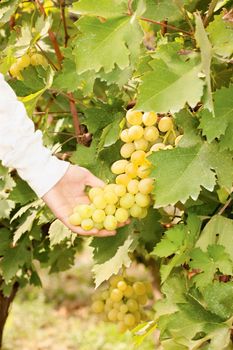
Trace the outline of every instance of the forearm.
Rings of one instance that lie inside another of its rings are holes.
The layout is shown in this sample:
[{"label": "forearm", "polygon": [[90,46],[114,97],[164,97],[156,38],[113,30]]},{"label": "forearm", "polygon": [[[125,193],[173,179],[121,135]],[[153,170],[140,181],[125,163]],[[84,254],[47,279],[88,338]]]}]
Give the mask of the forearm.
[{"label": "forearm", "polygon": [[15,168],[23,179],[29,184],[39,197],[41,197],[53,187],[58,182],[68,169],[69,163],[57,159],[56,157],[52,156],[50,150],[44,147],[42,141],[42,135],[41,131],[35,131],[34,125],[30,118],[28,117],[23,104],[17,100],[16,95],[10,87],[4,80],[3,76],[0,73],[0,159],[4,166]]}]

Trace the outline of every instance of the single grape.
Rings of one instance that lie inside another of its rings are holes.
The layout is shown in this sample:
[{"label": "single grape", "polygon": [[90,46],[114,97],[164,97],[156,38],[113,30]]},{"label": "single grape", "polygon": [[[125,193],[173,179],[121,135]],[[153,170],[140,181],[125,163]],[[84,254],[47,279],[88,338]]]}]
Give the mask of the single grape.
[{"label": "single grape", "polygon": [[131,156],[131,162],[136,165],[141,165],[145,160],[146,154],[145,152],[141,150],[136,150],[138,151],[134,151]]},{"label": "single grape", "polygon": [[122,304],[120,307],[120,312],[124,314],[128,312],[129,310],[128,311],[128,306],[126,304]]},{"label": "single grape", "polygon": [[35,66],[40,65],[47,66],[48,64],[48,63],[45,57],[38,53],[35,53],[30,57],[30,61],[31,65]]},{"label": "single grape", "polygon": [[105,216],[105,211],[102,209],[98,209],[94,210],[94,211],[92,215],[92,219],[93,219],[95,223],[100,223],[104,221],[106,214]]},{"label": "single grape", "polygon": [[110,285],[113,287],[117,287],[118,282],[123,280],[122,276],[116,275],[112,275],[109,280]]},{"label": "single grape", "polygon": [[128,143],[132,141],[129,135],[128,129],[124,129],[124,131],[123,129],[120,135],[120,138],[123,142]]},{"label": "single grape", "polygon": [[121,174],[125,172],[125,168],[128,163],[128,161],[126,160],[121,159],[121,160],[116,161],[112,164],[111,169],[112,173],[116,175],[117,175]]},{"label": "single grape", "polygon": [[127,209],[131,208],[134,203],[135,203],[135,199],[134,195],[130,193],[126,193],[123,197],[120,198],[120,206],[123,208]]},{"label": "single grape", "polygon": [[20,73],[20,68],[17,63],[13,63],[15,64],[12,64],[9,70],[10,74],[14,77],[18,77]]},{"label": "single grape", "polygon": [[120,197],[121,197],[126,194],[126,186],[122,185],[115,185],[114,191],[117,196]]},{"label": "single grape", "polygon": [[162,118],[161,118],[158,124],[158,127],[161,132],[166,132],[172,128],[173,127],[173,123],[171,118],[169,117],[164,117]]},{"label": "single grape", "polygon": [[80,213],[75,213],[69,216],[69,221],[71,225],[79,226],[81,224],[81,220],[82,220],[80,215],[78,214]]},{"label": "single grape", "polygon": [[130,158],[131,154],[134,152],[135,148],[135,147],[133,143],[126,143],[121,147],[120,152],[121,156],[124,158]]},{"label": "single grape", "polygon": [[184,136],[182,135],[178,135],[180,136],[177,136],[174,142],[175,144],[176,147],[182,138]]},{"label": "single grape", "polygon": [[160,150],[161,149],[165,149],[166,146],[162,143],[157,143],[153,145],[150,149],[150,151],[151,151],[155,152]]},{"label": "single grape", "polygon": [[[137,175],[138,168],[137,165],[133,164],[134,163],[129,162],[126,167],[125,170],[125,174],[130,178],[135,178]],[[128,184],[129,183],[125,184],[128,185]]]},{"label": "single grape", "polygon": [[115,230],[117,227],[117,219],[112,215],[107,215],[104,221],[104,228],[107,230],[112,231],[110,230]]},{"label": "single grape", "polygon": [[113,204],[107,204],[105,208],[105,211],[106,215],[113,215],[116,211],[116,206]]},{"label": "single grape", "polygon": [[143,114],[142,120],[145,126],[150,126],[154,125],[157,121],[158,118],[156,113],[154,112],[147,112]]},{"label": "single grape", "polygon": [[130,180],[127,186],[127,188],[128,192],[134,194],[138,193],[139,189],[138,190],[139,182],[139,181],[135,179],[131,179],[133,180]]},{"label": "single grape", "polygon": [[88,231],[90,230],[94,227],[94,223],[92,219],[88,218],[89,219],[83,219],[81,222],[81,226],[84,230]]},{"label": "single grape", "polygon": [[109,297],[109,292],[106,290],[102,292],[101,295],[101,299],[103,300],[107,300]]},{"label": "single grape", "polygon": [[152,192],[153,188],[153,179],[149,178],[144,178],[146,179],[141,179],[138,185],[138,187],[139,191],[143,194],[150,194]]},{"label": "single grape", "polygon": [[101,230],[105,227],[103,227],[103,223],[102,222],[100,223],[95,222],[94,225],[95,228],[99,230]]},{"label": "single grape", "polygon": [[110,191],[110,192],[113,191],[114,193],[116,185],[117,184],[107,184],[104,188],[103,190],[105,194],[106,193]]},{"label": "single grape", "polygon": [[138,296],[138,298],[137,299],[139,304],[144,306],[145,305],[147,304],[148,298],[146,294]]},{"label": "single grape", "polygon": [[120,312],[118,312],[117,316],[117,320],[120,321],[122,321],[124,318],[124,313]]},{"label": "single grape", "polygon": [[105,304],[107,305],[105,306],[108,306],[110,310],[112,308],[114,303],[110,298],[110,295],[108,299],[107,299]]},{"label": "single grape", "polygon": [[124,292],[124,296],[128,298],[130,298],[133,294],[134,292],[132,286],[128,285],[126,290]]},{"label": "single grape", "polygon": [[133,289],[135,293],[137,296],[141,296],[146,294],[146,288],[143,282],[137,281],[133,284]]},{"label": "single grape", "polygon": [[147,141],[151,142],[155,142],[159,137],[159,133],[158,129],[154,126],[149,126],[144,129],[144,137]]},{"label": "single grape", "polygon": [[143,207],[145,208],[141,208],[141,214],[139,218],[140,219],[142,219],[146,217],[148,213],[148,212],[147,208]]},{"label": "single grape", "polygon": [[88,194],[89,197],[92,202],[94,198],[99,195],[103,195],[103,189],[98,187],[94,187],[92,188],[91,188]]},{"label": "single grape", "polygon": [[136,323],[139,323],[141,319],[141,316],[140,311],[135,311],[133,314],[136,320]]},{"label": "single grape", "polygon": [[129,217],[129,213],[127,209],[122,208],[118,208],[115,213],[115,216],[117,220],[119,223],[123,223],[127,221]]},{"label": "single grape", "polygon": [[124,316],[124,320],[123,320],[126,326],[127,326],[131,327],[135,325],[136,321],[135,316],[133,314],[129,313]]},{"label": "single grape", "polygon": [[94,209],[92,205],[85,204],[81,204],[79,205],[74,208],[75,212],[78,212],[82,220],[83,219],[90,218],[92,216]]},{"label": "single grape", "polygon": [[118,196],[114,193],[116,192],[110,191],[104,193],[104,198],[107,204],[116,204],[118,201]]},{"label": "single grape", "polygon": [[104,209],[106,207],[107,203],[105,199],[102,195],[98,195],[93,198],[93,203],[97,209]]},{"label": "single grape", "polygon": [[20,70],[25,68],[30,65],[30,58],[28,54],[24,54],[26,55],[21,56],[17,61],[18,66]]},{"label": "single grape", "polygon": [[141,207],[136,204],[134,204],[130,209],[130,216],[134,217],[135,218],[140,218],[142,214],[142,207]]},{"label": "single grape", "polygon": [[120,289],[114,288],[111,293],[110,298],[113,302],[118,302],[122,300],[123,296],[123,295],[122,291],[118,290]]},{"label": "single grape", "polygon": [[122,333],[126,332],[128,328],[123,321],[120,321],[118,325],[118,329],[120,333]]},{"label": "single grape", "polygon": [[142,121],[142,113],[139,111],[128,110],[126,114],[126,118],[128,122],[132,125],[141,125]]},{"label": "single grape", "polygon": [[142,179],[143,179],[147,178],[150,174],[151,170],[150,166],[146,165],[142,165],[138,167],[137,172],[137,176]]},{"label": "single grape", "polygon": [[108,319],[113,322],[117,321],[117,317],[118,311],[116,309],[112,309],[112,310],[108,312]]},{"label": "single grape", "polygon": [[117,285],[117,288],[123,292],[127,289],[127,283],[123,280],[124,281],[119,281]]},{"label": "single grape", "polygon": [[138,125],[133,125],[135,126],[131,126],[128,130],[129,130],[128,132],[129,136],[133,141],[138,140],[143,136],[144,131],[143,127],[142,127]]},{"label": "single grape", "polygon": [[135,150],[141,150],[146,151],[148,148],[149,143],[147,142],[149,141],[145,140],[145,138],[141,138],[138,140],[134,141],[134,144]]},{"label": "single grape", "polygon": [[118,184],[122,185],[127,186],[128,182],[130,181],[130,177],[126,174],[121,174],[117,176],[115,180],[116,184]]},{"label": "single grape", "polygon": [[128,301],[126,303],[127,306],[129,311],[132,312],[134,312],[138,310],[139,306],[136,300],[134,299],[128,299]]},{"label": "single grape", "polygon": [[135,200],[136,204],[140,206],[141,207],[146,207],[150,205],[150,196],[145,194],[143,194],[139,192],[135,195]]},{"label": "single grape", "polygon": [[91,307],[92,311],[95,313],[102,313],[104,310],[104,302],[100,300],[95,300],[97,301],[94,301]]}]

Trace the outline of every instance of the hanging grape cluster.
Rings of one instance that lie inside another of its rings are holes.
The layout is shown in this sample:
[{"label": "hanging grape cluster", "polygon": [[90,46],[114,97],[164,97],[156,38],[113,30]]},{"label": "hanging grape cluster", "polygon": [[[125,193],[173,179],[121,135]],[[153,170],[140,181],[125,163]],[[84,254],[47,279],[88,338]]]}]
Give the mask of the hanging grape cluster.
[{"label": "hanging grape cluster", "polygon": [[16,59],[16,62],[12,64],[9,70],[10,74],[14,77],[18,79],[22,79],[21,72],[23,70],[29,66],[29,65],[36,66],[41,65],[46,67],[48,64],[48,63],[45,57],[39,53],[35,52],[30,52],[32,53],[26,53],[22,56]]},{"label": "hanging grape cluster", "polygon": [[173,122],[171,116],[165,116],[158,118],[157,114],[153,112],[144,112],[129,110],[126,115],[126,128],[121,131],[120,138],[124,143],[120,150],[121,159],[114,162],[111,167],[112,174],[116,174],[115,183],[106,185],[104,188],[91,188],[88,194],[90,200],[90,204],[80,204],[75,207],[69,220],[72,225],[81,226],[85,230],[90,230],[93,228],[111,230],[115,230],[119,224],[126,222],[129,217],[141,219],[146,217],[148,208],[151,204],[151,194],[153,187],[153,179],[150,178],[151,164],[147,157],[154,151],[171,148],[180,140],[181,135],[177,137],[177,135],[173,128]]},{"label": "hanging grape cluster", "polygon": [[117,323],[121,332],[125,332],[126,330],[134,328],[141,320],[146,319],[144,308],[150,298],[153,296],[152,291],[152,287],[149,281],[144,282],[138,281],[127,276],[117,275],[113,275],[108,282],[104,289],[100,291],[93,296],[92,311],[97,314],[102,314],[106,320]]}]

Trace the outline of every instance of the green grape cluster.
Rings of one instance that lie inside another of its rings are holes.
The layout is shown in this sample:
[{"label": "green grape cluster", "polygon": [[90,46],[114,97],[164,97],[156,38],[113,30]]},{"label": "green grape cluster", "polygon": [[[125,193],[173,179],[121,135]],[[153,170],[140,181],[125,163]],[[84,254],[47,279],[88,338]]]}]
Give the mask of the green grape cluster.
[{"label": "green grape cluster", "polygon": [[134,327],[146,318],[144,307],[153,295],[151,283],[146,281],[147,282],[136,281],[126,276],[124,277],[120,275],[113,275],[108,282],[105,288],[94,295],[92,305],[92,311],[97,314],[103,314],[104,319],[118,324],[119,330],[123,332]]},{"label": "green grape cluster", "polygon": [[9,70],[10,74],[14,77],[18,79],[22,79],[21,72],[22,70],[26,68],[30,65],[36,66],[38,65],[42,65],[46,67],[48,64],[48,63],[45,57],[39,53],[35,52],[34,52],[30,54],[27,53],[22,56],[18,58],[17,58],[16,62],[12,64]]},{"label": "green grape cluster", "polygon": [[153,189],[153,179],[150,178],[151,164],[147,157],[153,152],[162,149],[173,148],[171,144],[167,145],[167,142],[175,144],[179,141],[175,132],[173,128],[173,122],[171,116],[165,116],[159,119],[156,113],[152,112],[147,112],[143,114],[142,112],[129,110],[126,115],[126,119],[127,127],[120,133],[120,138],[124,143],[120,149],[121,159],[114,162],[111,167],[111,171],[116,176],[114,184],[109,184],[102,188],[91,188],[88,194],[90,200],[90,204],[80,204],[75,207],[72,214],[69,219],[71,224],[77,226],[81,225],[84,230],[90,230],[93,228],[110,230],[114,230],[121,224],[127,221],[129,217],[141,219],[146,217],[148,209],[151,204],[151,193]]}]

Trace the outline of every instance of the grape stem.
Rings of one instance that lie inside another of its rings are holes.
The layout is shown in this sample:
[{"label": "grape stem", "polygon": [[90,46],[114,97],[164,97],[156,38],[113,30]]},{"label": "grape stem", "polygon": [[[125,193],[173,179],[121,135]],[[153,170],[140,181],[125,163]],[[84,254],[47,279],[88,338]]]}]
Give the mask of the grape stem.
[{"label": "grape stem", "polygon": [[229,198],[222,208],[219,210],[218,215],[222,215],[225,210],[230,204],[232,200],[232,198]]}]

